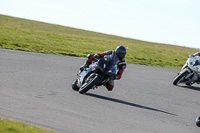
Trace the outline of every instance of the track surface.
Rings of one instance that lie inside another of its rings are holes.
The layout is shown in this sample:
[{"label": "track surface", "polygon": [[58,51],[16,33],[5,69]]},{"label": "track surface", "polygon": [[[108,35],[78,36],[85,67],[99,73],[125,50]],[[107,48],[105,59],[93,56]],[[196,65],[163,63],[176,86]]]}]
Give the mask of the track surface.
[{"label": "track surface", "polygon": [[72,81],[76,78],[76,74],[79,67],[86,59],[36,53],[16,51],[0,49],[0,117],[22,121],[34,125],[39,126],[62,133],[148,133],[199,133],[200,129],[195,124],[195,117],[200,114],[200,89],[197,84],[196,87],[191,87],[181,86],[179,87],[171,85],[173,80],[179,70],[173,69],[146,66],[140,65],[128,64],[127,68],[121,80],[115,82],[115,87],[112,92],[108,92],[105,87],[100,87],[96,90],[91,90],[86,95],[82,95],[72,90],[71,85]]}]

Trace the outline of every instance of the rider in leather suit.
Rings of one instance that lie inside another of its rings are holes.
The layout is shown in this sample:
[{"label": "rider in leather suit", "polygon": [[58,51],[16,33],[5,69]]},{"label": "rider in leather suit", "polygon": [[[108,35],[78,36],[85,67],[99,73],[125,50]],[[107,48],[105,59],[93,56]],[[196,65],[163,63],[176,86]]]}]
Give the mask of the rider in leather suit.
[{"label": "rider in leather suit", "polygon": [[[200,56],[200,51],[196,53],[191,56]],[[198,83],[196,84],[200,84],[200,76],[196,82]],[[200,75],[200,74],[199,73],[199,75]]]},{"label": "rider in leather suit", "polygon": [[125,56],[127,51],[125,47],[121,45],[119,46],[118,46],[115,50],[103,52],[103,53],[92,54],[88,54],[86,62],[80,67],[81,72],[82,70],[83,72],[84,68],[88,68],[90,64],[94,61],[96,61],[102,57],[104,57],[106,55],[116,54],[119,60],[119,63],[118,61],[117,65],[118,70],[116,75],[114,78],[115,79],[111,79],[105,84],[107,85],[105,85],[108,90],[108,91],[112,91],[114,87],[114,80],[118,80],[121,79],[122,74],[124,70],[126,67]]}]

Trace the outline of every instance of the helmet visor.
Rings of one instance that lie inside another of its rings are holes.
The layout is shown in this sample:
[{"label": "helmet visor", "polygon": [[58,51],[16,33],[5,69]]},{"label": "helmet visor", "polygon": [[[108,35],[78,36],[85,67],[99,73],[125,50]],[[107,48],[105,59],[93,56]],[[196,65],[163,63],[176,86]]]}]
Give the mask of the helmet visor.
[{"label": "helmet visor", "polygon": [[119,52],[116,53],[116,54],[119,59],[120,60],[124,59],[125,55],[125,53]]}]

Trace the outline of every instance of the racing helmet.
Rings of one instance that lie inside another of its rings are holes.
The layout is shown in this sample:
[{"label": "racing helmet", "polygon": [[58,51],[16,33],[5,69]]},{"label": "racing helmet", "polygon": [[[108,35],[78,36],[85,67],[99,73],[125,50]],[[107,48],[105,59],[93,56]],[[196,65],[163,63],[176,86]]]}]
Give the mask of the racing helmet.
[{"label": "racing helmet", "polygon": [[127,51],[125,47],[121,45],[119,45],[115,50],[115,54],[116,54],[119,60],[120,60],[124,59]]}]

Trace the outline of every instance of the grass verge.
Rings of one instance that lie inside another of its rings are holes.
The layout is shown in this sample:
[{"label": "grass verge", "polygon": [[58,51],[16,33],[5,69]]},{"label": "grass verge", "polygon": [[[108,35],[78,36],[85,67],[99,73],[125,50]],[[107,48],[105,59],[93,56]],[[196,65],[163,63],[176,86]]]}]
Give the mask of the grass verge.
[{"label": "grass verge", "polygon": [[130,63],[154,66],[162,67],[177,68],[181,68],[184,63],[189,55],[194,53],[198,51],[197,49],[182,47],[171,45],[155,43],[126,38],[104,34],[78,29],[45,23],[23,19],[0,15],[0,48],[12,49],[19,50],[37,52],[52,54],[65,55],[71,56],[86,57],[90,53],[96,53],[103,52],[109,50],[113,50],[119,45],[123,45],[128,48],[128,52],[126,58],[126,62]]},{"label": "grass verge", "polygon": [[20,122],[15,121],[11,120],[7,120],[7,119],[0,118],[0,133],[56,133],[52,131],[48,131],[48,130],[33,126]]}]

